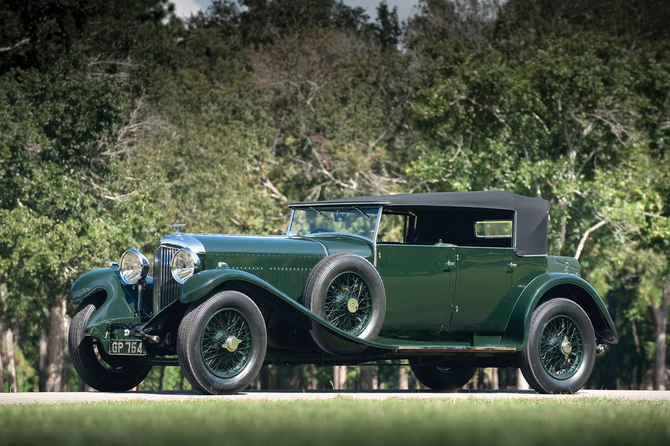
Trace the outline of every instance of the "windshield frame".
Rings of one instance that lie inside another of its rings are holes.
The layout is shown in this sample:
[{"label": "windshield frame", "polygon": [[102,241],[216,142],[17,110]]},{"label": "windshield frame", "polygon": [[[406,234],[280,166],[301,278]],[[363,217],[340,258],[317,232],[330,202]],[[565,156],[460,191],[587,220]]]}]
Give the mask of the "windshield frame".
[{"label": "windshield frame", "polygon": [[[328,232],[304,234],[298,236],[314,236],[318,234],[344,234],[356,237],[360,237],[365,239],[376,245],[380,222],[383,211],[383,205],[380,203],[354,203],[350,204],[335,205],[331,204],[321,206],[314,204],[307,206],[299,206],[291,207],[291,214],[287,230],[288,235],[297,236],[297,231],[292,230],[296,211],[313,211],[320,212],[327,211],[332,212],[345,210],[348,211],[355,210],[363,214],[369,209],[377,212],[374,224],[374,236],[373,240],[366,236],[350,232]],[[370,215],[370,218],[374,218],[374,215]]]}]

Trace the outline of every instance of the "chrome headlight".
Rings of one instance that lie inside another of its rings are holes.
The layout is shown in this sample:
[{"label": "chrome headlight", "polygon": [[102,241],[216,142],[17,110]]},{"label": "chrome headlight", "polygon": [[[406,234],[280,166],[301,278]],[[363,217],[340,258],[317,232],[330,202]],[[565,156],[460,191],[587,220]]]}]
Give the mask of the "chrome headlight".
[{"label": "chrome headlight", "polygon": [[173,277],[177,282],[182,284],[197,272],[200,268],[200,258],[192,251],[188,248],[182,248],[176,252],[171,261],[171,272]]},{"label": "chrome headlight", "polygon": [[135,249],[129,249],[121,257],[119,264],[121,278],[124,283],[128,285],[133,285],[146,277],[149,270],[149,263],[146,257],[137,250]]}]

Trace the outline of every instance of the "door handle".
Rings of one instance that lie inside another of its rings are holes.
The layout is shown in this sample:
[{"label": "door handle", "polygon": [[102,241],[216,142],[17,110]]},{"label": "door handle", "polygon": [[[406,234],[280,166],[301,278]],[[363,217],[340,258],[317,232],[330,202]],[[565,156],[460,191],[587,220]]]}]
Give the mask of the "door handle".
[{"label": "door handle", "polygon": [[444,265],[444,271],[451,271],[451,269],[455,264],[455,263],[451,261],[446,261]]},{"label": "door handle", "polygon": [[517,264],[512,262],[508,263],[507,266],[511,269],[513,269],[517,267]]}]

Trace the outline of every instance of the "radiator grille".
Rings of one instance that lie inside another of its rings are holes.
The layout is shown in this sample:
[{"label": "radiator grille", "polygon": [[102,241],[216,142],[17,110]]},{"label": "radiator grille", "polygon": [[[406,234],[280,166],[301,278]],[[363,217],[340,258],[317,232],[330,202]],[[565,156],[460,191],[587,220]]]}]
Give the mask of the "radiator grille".
[{"label": "radiator grille", "polygon": [[164,308],[175,301],[180,297],[182,289],[182,285],[175,281],[172,276],[170,269],[170,263],[172,258],[178,250],[177,248],[162,246],[155,252],[154,259],[154,280],[153,303],[153,311],[154,315],[158,314]]}]

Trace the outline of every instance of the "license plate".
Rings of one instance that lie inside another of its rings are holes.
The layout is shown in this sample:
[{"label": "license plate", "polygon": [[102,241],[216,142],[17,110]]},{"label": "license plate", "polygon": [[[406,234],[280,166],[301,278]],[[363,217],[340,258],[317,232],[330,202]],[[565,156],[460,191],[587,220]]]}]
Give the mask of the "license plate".
[{"label": "license plate", "polygon": [[109,354],[114,355],[137,355],[142,356],[146,355],[145,347],[142,341],[138,340],[111,340],[110,343]]}]

